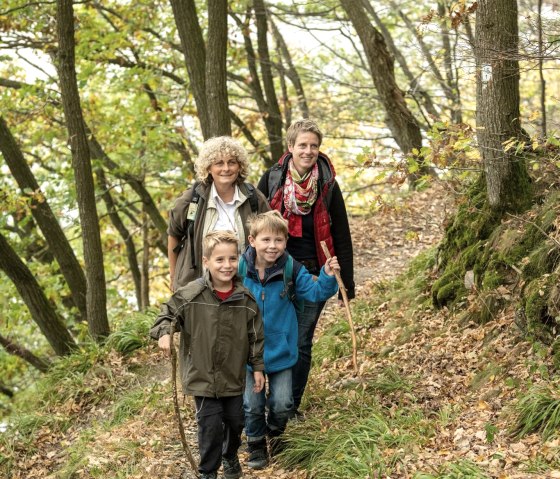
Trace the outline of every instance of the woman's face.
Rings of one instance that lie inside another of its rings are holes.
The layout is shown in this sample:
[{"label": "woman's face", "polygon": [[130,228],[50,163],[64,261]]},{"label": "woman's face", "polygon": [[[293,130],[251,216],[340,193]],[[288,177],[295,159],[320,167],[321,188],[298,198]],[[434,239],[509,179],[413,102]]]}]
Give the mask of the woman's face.
[{"label": "woman's face", "polygon": [[314,166],[317,161],[319,152],[319,138],[315,133],[309,132],[300,132],[297,136],[293,146],[289,146],[289,150],[292,154],[295,167],[299,174],[303,175],[309,171]]},{"label": "woman's face", "polygon": [[209,168],[209,172],[217,188],[222,187],[228,187],[233,185],[239,176],[240,166],[237,160],[232,156],[222,156],[213,162]]}]

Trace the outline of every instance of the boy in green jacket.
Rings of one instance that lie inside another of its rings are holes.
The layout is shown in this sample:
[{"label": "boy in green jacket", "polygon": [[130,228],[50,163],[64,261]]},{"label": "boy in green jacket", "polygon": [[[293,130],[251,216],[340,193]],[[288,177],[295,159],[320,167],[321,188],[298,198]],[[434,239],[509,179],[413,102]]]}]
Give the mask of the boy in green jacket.
[{"label": "boy in green jacket", "polygon": [[181,332],[179,359],[183,392],[195,398],[200,458],[199,468],[200,478],[216,479],[221,460],[225,479],[236,479],[243,476],[237,453],[241,441],[240,437],[244,424],[243,399],[247,363],[252,367],[255,392],[259,392],[264,388],[263,363],[264,332],[261,316],[254,298],[236,275],[238,266],[238,241],[234,232],[214,231],[205,237],[203,243],[203,264],[206,270],[204,276],[178,289],[168,302],[164,303],[157,319],[150,332],[151,337],[158,340],[159,348],[169,356],[171,344],[170,329],[172,321],[176,320]]}]

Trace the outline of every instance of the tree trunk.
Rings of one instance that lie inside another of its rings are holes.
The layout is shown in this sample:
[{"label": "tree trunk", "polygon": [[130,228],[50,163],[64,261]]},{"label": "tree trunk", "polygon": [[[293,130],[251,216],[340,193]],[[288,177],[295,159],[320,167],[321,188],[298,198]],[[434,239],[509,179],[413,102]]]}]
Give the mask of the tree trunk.
[{"label": "tree trunk", "polygon": [[[282,35],[273,21],[269,16],[272,33],[276,41],[278,47],[287,64],[286,75],[292,83],[296,91],[298,104],[302,118],[309,118],[310,115],[305,93],[300,76],[293,62],[290,52]],[[291,124],[291,121],[286,121],[287,125]]]},{"label": "tree trunk", "polygon": [[205,139],[211,138],[210,127],[209,114],[207,105],[205,80],[206,76],[206,52],[202,32],[199,24],[194,0],[170,0],[176,25],[185,59],[185,63],[190,80],[190,84],[195,101],[202,132]]},{"label": "tree trunk", "polygon": [[118,214],[118,210],[109,189],[109,185],[103,170],[100,168],[95,170],[102,189],[102,197],[105,203],[110,220],[119,233],[126,247],[127,257],[132,277],[134,283],[137,302],[140,307],[141,301],[141,276],[137,258],[136,248],[132,236],[126,227]]},{"label": "tree trunk", "polygon": [[75,177],[79,211],[81,225],[87,285],[87,294],[86,298],[89,332],[96,340],[107,336],[110,331],[106,308],[106,288],[101,241],[95,199],[95,194],[90,155],[77,85],[75,66],[74,21],[72,0],[57,0],[57,26],[59,63],[58,67],[62,101],[72,154],[72,163]]},{"label": "tree trunk", "polygon": [[542,10],[543,0],[538,0],[538,8],[537,6],[538,14],[537,24],[538,30],[538,49],[539,53],[538,56],[539,60],[538,62],[540,83],[540,87],[541,119],[542,117],[541,126],[541,136],[546,139],[547,133],[546,97],[546,81],[544,75],[544,52],[543,33]]},{"label": "tree trunk", "polygon": [[264,90],[268,107],[268,114],[264,117],[264,121],[267,128],[270,145],[270,150],[273,161],[277,161],[285,151],[282,139],[283,137],[282,118],[275,90],[268,44],[268,27],[266,11],[263,0],[253,0],[257,29],[257,48]]},{"label": "tree trunk", "polygon": [[72,294],[72,299],[83,320],[87,319],[86,304],[86,281],[84,273],[65,235],[47,201],[40,191],[40,187],[35,178],[22,153],[3,118],[0,116],[0,149],[8,166],[24,195],[30,199],[31,211],[47,242],[50,250],[56,259]]},{"label": "tree trunk", "polygon": [[21,346],[15,343],[9,339],[1,335],[0,336],[0,343],[8,353],[16,356],[24,360],[40,371],[42,372],[46,372],[50,366],[49,362],[36,356],[32,352]]},{"label": "tree trunk", "polygon": [[0,233],[0,267],[10,279],[15,286],[30,312],[32,317],[57,355],[66,355],[72,352],[76,345],[68,330],[46,297],[43,291],[31,272],[10,245],[4,236]]},{"label": "tree trunk", "polygon": [[521,139],[519,80],[518,49],[518,13],[516,0],[483,0],[478,3],[476,15],[475,47],[477,80],[477,108],[476,121],[479,146],[484,164],[489,205],[496,210],[520,210],[525,207],[529,198],[529,179],[524,161],[520,156],[515,154],[515,145],[506,152],[503,143],[512,139]]},{"label": "tree trunk", "polygon": [[226,66],[228,33],[227,26],[227,0],[208,0],[208,29],[206,55],[206,79],[207,105],[209,118],[210,136],[231,135],[231,124],[229,112],[227,85],[227,73]]},{"label": "tree trunk", "polygon": [[[383,36],[369,21],[362,4],[353,0],[341,0],[341,4],[358,34],[365,52],[373,81],[387,116],[387,124],[398,146],[405,155],[411,154],[413,149],[421,150],[422,138],[420,128],[415,118],[408,108],[403,93],[396,83],[393,60],[388,51]],[[422,164],[422,158],[418,156],[417,160]]]},{"label": "tree trunk", "polygon": [[142,214],[142,245],[143,243],[142,254],[141,283],[140,310],[145,311],[149,306],[149,271],[150,257],[149,234],[149,224],[147,215],[144,211]]}]

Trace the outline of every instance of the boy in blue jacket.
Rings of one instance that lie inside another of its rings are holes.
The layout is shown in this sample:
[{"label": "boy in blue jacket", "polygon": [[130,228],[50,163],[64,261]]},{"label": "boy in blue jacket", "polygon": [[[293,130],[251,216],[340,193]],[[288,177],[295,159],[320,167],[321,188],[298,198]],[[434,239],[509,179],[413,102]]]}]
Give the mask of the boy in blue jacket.
[{"label": "boy in blue jacket", "polygon": [[[333,256],[321,269],[319,277],[315,279],[304,266],[291,258],[286,251],[288,232],[287,222],[278,211],[274,210],[254,216],[249,221],[249,245],[243,255],[246,266],[243,283],[255,297],[264,322],[264,364],[268,385],[268,396],[265,390],[254,392],[254,381],[252,371],[247,371],[244,396],[245,424],[249,453],[248,467],[260,470],[268,465],[267,435],[272,456],[281,449],[281,436],[293,411],[292,380],[292,368],[298,359],[298,327],[294,300],[325,301],[336,293],[338,289],[334,271],[340,269],[337,259]],[[287,263],[293,261],[293,292],[288,291],[284,270]]]}]

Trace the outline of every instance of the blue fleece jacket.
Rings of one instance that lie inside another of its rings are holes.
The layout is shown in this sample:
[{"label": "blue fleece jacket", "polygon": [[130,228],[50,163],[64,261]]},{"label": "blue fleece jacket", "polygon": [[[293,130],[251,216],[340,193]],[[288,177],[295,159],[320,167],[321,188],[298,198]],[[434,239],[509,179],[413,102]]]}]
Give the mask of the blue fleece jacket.
[{"label": "blue fleece jacket", "polygon": [[[247,272],[243,283],[253,294],[259,307],[264,325],[264,359],[265,373],[274,373],[290,368],[296,363],[298,356],[298,328],[295,305],[286,294],[280,296],[284,290],[284,281],[283,272],[288,256],[286,252],[281,256],[273,266],[265,270],[265,279],[261,281],[255,268],[255,249],[249,245],[243,254],[247,263]],[[295,290],[296,300],[307,300],[313,302],[325,301],[338,291],[338,286],[335,277],[326,274],[323,267],[316,282],[303,265],[297,265],[294,259],[294,271],[298,271],[295,282]]]}]

